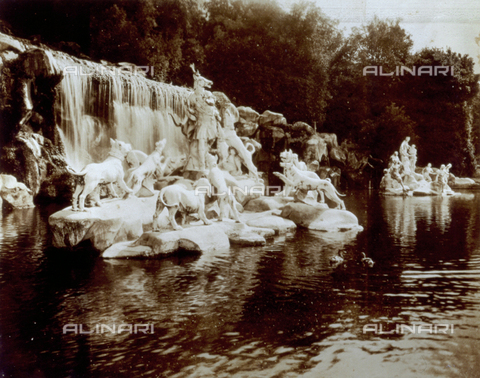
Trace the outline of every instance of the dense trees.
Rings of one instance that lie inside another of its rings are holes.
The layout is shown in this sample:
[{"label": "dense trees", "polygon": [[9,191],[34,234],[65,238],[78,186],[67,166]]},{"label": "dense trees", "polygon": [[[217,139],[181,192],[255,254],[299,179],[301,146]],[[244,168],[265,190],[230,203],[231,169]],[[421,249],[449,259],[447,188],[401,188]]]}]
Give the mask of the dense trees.
[{"label": "dense trees", "polygon": [[325,17],[318,8],[306,3],[296,4],[288,14],[272,1],[260,2],[212,0],[208,5],[209,14],[205,69],[208,76],[231,97],[242,105],[248,105],[261,110],[268,109],[281,112],[291,121],[322,122],[324,118],[324,109],[329,96],[326,84],[328,80],[328,62],[339,45],[340,35],[333,22]]},{"label": "dense trees", "polygon": [[[435,167],[447,161],[453,163],[456,174],[472,174],[475,162],[475,137],[478,133],[478,123],[475,111],[478,101],[478,84],[479,76],[474,74],[473,60],[467,56],[461,56],[449,50],[425,49],[415,54],[411,54],[412,41],[397,21],[374,19],[371,23],[359,29],[355,29],[343,44],[331,61],[329,86],[332,97],[327,108],[327,115],[324,127],[326,131],[337,132],[340,137],[350,137],[370,150],[373,156],[385,160],[398,145],[391,145],[392,141],[397,144],[408,134],[418,146],[420,166],[431,162]],[[364,74],[364,67],[377,67],[377,75]],[[435,73],[434,67],[445,67],[446,75]],[[399,70],[403,66],[415,71],[415,75]],[[431,67],[431,75],[427,67],[422,75],[417,72],[422,66]],[[381,74],[394,73],[388,77]]]},{"label": "dense trees", "polygon": [[[203,74],[214,82],[214,89],[225,92],[236,105],[250,106],[260,112],[268,109],[283,113],[289,122],[303,121],[316,126],[318,130],[337,133],[340,140],[350,138],[377,158],[386,159],[406,135],[410,135],[419,152],[419,164],[452,162],[456,174],[472,174],[480,137],[480,102],[478,90],[478,75],[474,74],[472,59],[447,50],[426,49],[413,54],[411,36],[406,33],[399,21],[375,19],[347,36],[342,35],[335,21],[328,18],[312,3],[298,2],[287,12],[273,0],[122,0],[67,2],[60,0],[33,1],[31,7],[21,7],[11,0],[6,0],[0,6],[1,17],[11,25],[11,29],[22,38],[39,34],[43,42],[59,47],[72,46],[59,40],[78,42],[80,52],[94,59],[154,66],[154,79],[192,87],[191,62],[195,64]],[[396,66],[414,67],[427,66],[454,66],[453,75],[442,76],[395,74]],[[394,72],[391,76],[363,75],[366,66],[381,67],[383,73]]]},{"label": "dense trees", "polygon": [[89,54],[95,59],[103,59],[115,62],[130,62],[138,65],[154,67],[154,78],[161,81],[175,81],[184,84],[186,67],[193,61],[203,61],[203,50],[200,43],[195,37],[202,31],[200,25],[203,21],[198,3],[192,0],[185,0],[181,1],[171,0],[156,1],[152,0],[125,0],[112,3],[102,3],[91,16],[90,27],[92,37]]}]

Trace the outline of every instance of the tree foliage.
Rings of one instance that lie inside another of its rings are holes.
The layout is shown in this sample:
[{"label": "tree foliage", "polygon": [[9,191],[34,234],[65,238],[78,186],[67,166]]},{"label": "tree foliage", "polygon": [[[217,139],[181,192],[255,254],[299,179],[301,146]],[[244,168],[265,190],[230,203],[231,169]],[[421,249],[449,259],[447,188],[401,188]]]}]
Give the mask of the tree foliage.
[{"label": "tree foliage", "polygon": [[327,86],[328,78],[328,62],[335,51],[341,36],[334,23],[321,13],[320,9],[309,3],[295,4],[289,14],[272,1],[258,2],[237,0],[229,2],[221,0],[212,0],[208,5],[209,19],[206,31],[208,35],[206,42],[206,72],[216,85],[225,89],[226,94],[240,104],[251,106],[258,109],[282,112],[290,121],[323,122],[326,104],[329,98]]},{"label": "tree foliage", "polygon": [[161,81],[179,81],[185,84],[185,69],[192,60],[203,61],[203,50],[196,36],[201,22],[200,11],[196,2],[192,0],[125,0],[120,2],[103,4],[91,18],[90,27],[91,33],[96,37],[92,39],[90,51],[92,57],[98,59],[104,59],[114,62],[130,62],[138,65],[154,67],[154,78]]}]

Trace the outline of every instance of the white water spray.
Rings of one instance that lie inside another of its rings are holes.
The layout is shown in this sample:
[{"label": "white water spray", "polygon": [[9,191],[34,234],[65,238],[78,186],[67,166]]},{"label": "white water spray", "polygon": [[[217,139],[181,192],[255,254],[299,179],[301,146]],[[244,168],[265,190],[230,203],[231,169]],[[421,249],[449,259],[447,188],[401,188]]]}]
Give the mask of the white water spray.
[{"label": "white water spray", "polygon": [[[110,147],[110,138],[115,138],[131,144],[133,148],[149,154],[153,151],[158,140],[166,138],[168,142],[164,152],[169,156],[176,156],[187,153],[188,143],[180,128],[175,125],[170,114],[176,114],[181,118],[185,118],[186,110],[185,100],[191,92],[187,89],[156,82],[131,73],[105,70],[98,70],[98,64],[86,62],[77,73],[66,73],[60,84],[56,109],[56,118],[66,149],[67,161],[75,170],[80,170],[88,163],[102,161],[108,154]],[[54,62],[59,66],[72,66],[72,62],[58,62]]]}]

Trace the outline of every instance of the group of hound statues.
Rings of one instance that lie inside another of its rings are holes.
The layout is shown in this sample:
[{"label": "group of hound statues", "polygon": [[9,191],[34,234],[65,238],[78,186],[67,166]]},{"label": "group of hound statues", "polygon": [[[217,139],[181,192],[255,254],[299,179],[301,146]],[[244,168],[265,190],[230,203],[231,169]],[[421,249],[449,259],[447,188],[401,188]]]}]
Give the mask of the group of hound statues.
[{"label": "group of hound statues", "polygon": [[388,168],[384,169],[384,174],[379,188],[386,194],[394,194],[401,195],[411,193],[415,191],[429,194],[446,195],[454,194],[448,183],[451,176],[450,171],[452,164],[443,164],[438,168],[433,168],[430,162],[425,168],[417,168],[417,151],[415,145],[409,145],[410,137],[407,137],[400,145],[399,151],[395,151],[391,156],[389,160]]},{"label": "group of hound statues", "polygon": [[[85,211],[85,202],[88,195],[94,195],[93,203],[97,206],[101,206],[99,192],[100,184],[106,185],[113,197],[119,197],[116,191],[121,189],[126,196],[150,196],[155,194],[154,183],[162,181],[181,181],[163,188],[159,191],[154,219],[154,229],[158,228],[157,219],[164,208],[168,208],[168,219],[175,230],[182,229],[175,221],[176,212],[181,211],[183,221],[187,213],[197,213],[200,219],[206,224],[210,224],[205,215],[205,203],[217,200],[220,211],[220,217],[233,219],[240,223],[235,197],[230,186],[235,183],[235,179],[226,171],[221,170],[217,164],[217,157],[208,153],[204,176],[195,182],[170,175],[176,170],[183,167],[185,162],[185,155],[170,159],[163,155],[166,144],[166,138],[155,143],[155,150],[149,155],[137,150],[132,150],[131,145],[121,141],[111,139],[111,149],[108,157],[101,163],[93,163],[86,166],[81,172],[77,173],[70,168],[70,172],[79,178],[72,199],[72,211]],[[129,169],[124,169],[124,161]]]}]

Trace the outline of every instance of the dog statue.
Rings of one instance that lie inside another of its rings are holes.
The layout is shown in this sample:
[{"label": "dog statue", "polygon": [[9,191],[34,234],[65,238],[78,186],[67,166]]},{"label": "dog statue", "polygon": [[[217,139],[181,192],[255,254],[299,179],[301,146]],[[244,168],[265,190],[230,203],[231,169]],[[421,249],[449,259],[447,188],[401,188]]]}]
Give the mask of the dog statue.
[{"label": "dog statue", "polygon": [[206,218],[205,211],[205,199],[206,195],[211,195],[212,189],[210,182],[205,178],[200,178],[194,185],[194,190],[188,190],[185,185],[179,184],[175,184],[164,187],[159,193],[156,205],[156,209],[153,218],[153,230],[156,231],[159,229],[158,218],[166,206],[168,209],[168,218],[172,226],[176,231],[184,229],[176,223],[175,217],[177,212],[180,211],[182,218],[181,224],[184,226],[186,215],[192,213],[196,213],[206,226],[213,223]]},{"label": "dog statue", "polygon": [[155,143],[155,151],[147,157],[143,163],[132,171],[130,172],[129,177],[128,183],[132,188],[133,193],[138,196],[138,193],[142,186],[143,185],[153,193],[153,177],[158,171],[158,176],[163,175],[162,169],[163,171],[162,163],[164,163],[165,158],[162,154],[166,144],[166,139],[164,139]]},{"label": "dog statue", "polygon": [[[111,146],[111,150],[107,159],[101,163],[94,163],[88,164],[79,174],[68,167],[67,168],[74,176],[83,176],[83,183],[77,185],[72,198],[72,211],[85,211],[85,198],[96,189],[99,184],[108,184],[111,193],[118,198],[112,184],[116,182],[122,189],[130,194],[132,190],[128,188],[124,180],[124,172],[122,164],[128,152],[132,149],[131,145],[117,140],[110,139]],[[96,201],[96,206],[101,206],[99,198]]]},{"label": "dog statue", "polygon": [[[285,169],[285,175],[277,172],[273,172],[276,176],[283,180],[286,184],[295,189],[310,190],[316,190],[320,196],[324,199],[324,192],[327,197],[338,205],[336,208],[345,210],[345,204],[339,197],[340,194],[329,180],[320,179],[314,172],[303,171],[296,167],[292,161],[288,163],[282,163]],[[316,178],[312,176],[312,173],[315,174]]]},{"label": "dog statue", "polygon": [[138,168],[147,158],[149,156],[142,151],[138,150],[131,150],[127,155],[125,160],[129,169],[133,169]]},{"label": "dog statue", "polygon": [[228,186],[225,179],[225,174],[217,165],[217,158],[211,154],[207,154],[206,159],[206,164],[209,171],[208,175],[208,179],[216,189],[216,195],[218,198],[218,202],[220,209],[220,218],[230,218],[235,220],[236,222],[241,223],[236,205],[236,199]]},{"label": "dog statue", "polygon": [[[305,175],[314,179],[320,178],[314,172],[308,171],[305,163],[299,161],[297,154],[293,153],[291,149],[290,150],[286,150],[280,153],[281,163],[280,161],[280,166],[284,168],[284,174],[286,174],[285,164],[291,163],[301,171]],[[285,183],[284,191],[283,189],[281,192],[275,194],[275,196],[282,196],[286,197],[290,195],[291,192],[294,188],[286,182]],[[323,199],[323,193],[322,196]]]}]

